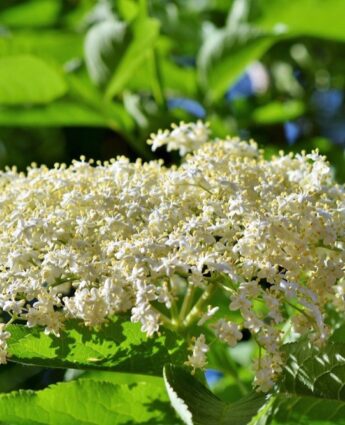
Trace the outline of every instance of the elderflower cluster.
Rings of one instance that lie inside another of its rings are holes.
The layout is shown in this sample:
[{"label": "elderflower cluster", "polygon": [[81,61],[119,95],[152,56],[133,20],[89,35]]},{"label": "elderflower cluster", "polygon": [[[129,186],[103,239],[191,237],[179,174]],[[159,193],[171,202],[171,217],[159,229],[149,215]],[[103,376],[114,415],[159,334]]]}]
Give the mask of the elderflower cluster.
[{"label": "elderflower cluster", "polygon": [[172,124],[172,131],[166,130],[159,130],[158,134],[152,134],[147,143],[152,146],[153,151],[162,146],[166,145],[168,151],[175,150],[179,150],[179,154],[183,157],[186,153],[194,151],[209,140],[209,131],[207,126],[202,121],[198,121],[195,123],[185,123],[181,122],[179,126]]},{"label": "elderflower cluster", "polygon": [[[200,122],[173,127],[172,131],[160,132],[149,141],[153,148],[164,145],[183,154],[193,151],[184,158],[180,166],[165,167],[162,161],[143,162],[139,160],[133,163],[123,157],[103,163],[86,162],[84,158],[69,165],[56,165],[53,169],[32,166],[25,174],[10,168],[0,174],[0,308],[6,317],[23,321],[30,327],[43,326],[46,332],[58,335],[68,318],[78,319],[87,326],[97,326],[116,314],[128,313],[133,322],[140,322],[142,331],[151,336],[165,327],[191,336],[191,353],[186,362],[194,369],[206,366],[210,332],[221,343],[234,347],[242,338],[241,330],[247,329],[260,346],[262,355],[255,363],[257,388],[268,391],[284,365],[281,350],[289,323],[295,333],[306,334],[317,344],[323,344],[329,332],[324,319],[326,306],[331,303],[344,312],[344,292],[345,189],[334,182],[330,168],[324,157],[317,154],[278,155],[267,161],[254,142],[244,142],[237,139],[209,140],[208,127]],[[0,330],[0,362],[5,362],[9,335],[3,323]]]}]

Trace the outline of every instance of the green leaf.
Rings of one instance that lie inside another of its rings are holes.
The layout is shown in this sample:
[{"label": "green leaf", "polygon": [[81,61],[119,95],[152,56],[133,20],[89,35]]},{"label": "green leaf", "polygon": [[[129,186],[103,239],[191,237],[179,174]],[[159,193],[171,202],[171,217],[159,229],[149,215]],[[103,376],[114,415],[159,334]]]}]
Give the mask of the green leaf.
[{"label": "green leaf", "polygon": [[23,104],[41,104],[48,103],[64,95],[67,90],[67,86],[62,76],[52,67],[42,60],[36,57],[28,55],[19,55],[0,58],[0,104],[14,105]]},{"label": "green leaf", "polygon": [[43,369],[39,367],[30,367],[18,364],[7,364],[0,366],[0,393],[8,392],[13,390],[17,388],[21,385],[28,379],[38,374]]},{"label": "green leaf", "polygon": [[345,344],[345,325],[342,325],[334,331],[330,339],[333,343],[338,343]]},{"label": "green leaf", "polygon": [[0,126],[23,126],[28,127],[45,126],[79,126],[77,125],[105,127],[108,124],[106,118],[96,111],[84,105],[74,101],[64,100],[60,100],[47,105],[28,107],[12,106],[14,107],[0,107]]},{"label": "green leaf", "polygon": [[255,393],[249,395],[234,403],[228,404],[219,399],[213,394],[189,373],[182,368],[171,365],[166,365],[164,369],[164,377],[167,390],[171,403],[186,425],[246,425],[257,412],[265,400],[265,396]]},{"label": "green leaf", "polygon": [[162,60],[160,61],[163,84],[164,87],[184,96],[195,96],[197,92],[197,81],[195,69],[191,68],[186,68],[180,67],[168,60]]},{"label": "green leaf", "polygon": [[0,21],[2,25],[13,27],[36,27],[34,28],[49,26],[54,24],[57,18],[61,5],[55,0],[27,0],[11,7],[7,6],[0,14]]},{"label": "green leaf", "polygon": [[46,31],[15,30],[17,31],[6,33],[0,37],[0,56],[5,56],[23,54],[31,54],[47,60],[63,64],[68,61],[77,58],[82,58],[83,54],[83,39],[82,35],[73,32],[45,30]]},{"label": "green leaf", "polygon": [[345,41],[345,28],[343,20],[345,12],[345,2],[342,0],[261,0],[259,3],[261,9],[262,15],[260,19],[255,23],[263,29],[269,31],[275,28],[280,29],[292,36],[301,35],[309,35],[329,39],[333,39]]},{"label": "green leaf", "polygon": [[226,28],[219,30],[215,30],[209,34],[201,48],[198,57],[198,66],[199,78],[205,89],[209,98],[214,102],[220,99],[226,91],[241,75],[250,64],[261,57],[271,46],[276,40],[276,36],[266,33],[260,31],[247,25],[241,25],[234,28]]},{"label": "green leaf", "polygon": [[278,101],[269,103],[261,107],[255,109],[252,115],[252,118],[255,123],[263,125],[268,124],[279,123],[295,119],[299,117],[304,114],[305,110],[305,106],[303,102],[296,100],[292,100],[283,103]]},{"label": "green leaf", "polygon": [[320,349],[315,348],[311,343],[304,340],[285,346],[287,360],[281,380],[278,385],[279,394],[272,398],[265,420],[264,424],[300,424],[304,425],[311,424],[345,424],[345,344],[328,342],[324,348]]},{"label": "green leaf", "polygon": [[73,321],[69,322],[60,337],[45,334],[42,330],[35,328],[29,329],[23,325],[11,325],[9,329],[12,335],[8,342],[10,359],[12,361],[29,364],[50,367],[54,367],[109,370],[148,374],[161,376],[162,370],[162,365],[167,362],[182,363],[186,357],[186,348],[184,342],[176,339],[175,335],[169,331],[149,339],[140,329],[140,325],[132,323],[126,318],[118,317],[112,322],[104,325],[100,330],[90,329]]},{"label": "green leaf", "polygon": [[116,69],[114,70],[113,75],[106,89],[106,97],[111,98],[120,93],[126,86],[127,82],[134,78],[135,73],[151,51],[154,46],[159,34],[159,23],[156,19],[149,18],[136,21],[133,25],[133,38],[121,59]]},{"label": "green leaf", "polygon": [[100,86],[105,86],[108,82],[114,70],[118,65],[128,45],[129,40],[128,39],[129,36],[127,26],[126,24],[113,20],[107,20],[94,25],[88,32],[85,39],[84,52],[87,69],[91,79],[94,83]]},{"label": "green leaf", "polygon": [[95,117],[96,122],[96,114],[103,122],[103,124],[114,130],[119,132],[128,137],[133,129],[134,121],[123,105],[115,102],[105,100],[100,92],[90,81],[87,75],[82,71],[75,74],[71,73],[66,76],[69,86],[69,94],[73,101],[86,109],[91,110]]},{"label": "green leaf", "polygon": [[69,126],[108,127],[126,136],[131,133],[134,124],[133,120],[125,109],[122,104],[113,102],[106,102],[96,87],[91,84],[87,76],[80,72],[76,75],[72,73],[66,75],[66,80],[68,84],[68,95],[63,99],[59,99],[46,105],[22,106],[8,106],[0,107],[0,126],[19,126],[32,127],[41,126],[48,127]]},{"label": "green leaf", "polygon": [[95,380],[82,379],[51,386],[41,391],[21,391],[0,395],[0,422],[15,425],[69,425],[73,424],[84,425],[127,425],[131,424],[160,425],[177,425],[177,421],[167,399],[163,386],[145,382],[140,382],[129,384],[117,384]]},{"label": "green leaf", "polygon": [[140,382],[146,382],[161,388],[166,395],[164,381],[162,377],[139,374],[119,372],[108,371],[92,370],[84,371],[76,370],[82,374],[76,379],[90,379],[99,381],[110,382],[116,384],[134,384]]}]

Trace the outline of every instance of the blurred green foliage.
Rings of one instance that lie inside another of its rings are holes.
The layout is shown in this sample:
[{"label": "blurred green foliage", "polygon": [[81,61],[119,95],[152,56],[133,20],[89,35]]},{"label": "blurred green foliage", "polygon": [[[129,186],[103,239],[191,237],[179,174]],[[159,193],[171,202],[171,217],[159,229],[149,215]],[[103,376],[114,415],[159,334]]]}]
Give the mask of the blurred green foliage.
[{"label": "blurred green foliage", "polygon": [[[57,161],[68,161],[82,154],[100,159],[125,154],[133,158],[139,155],[147,159],[154,157],[144,143],[150,133],[180,120],[190,121],[200,118],[209,121],[215,136],[238,135],[245,139],[254,138],[271,153],[280,149],[295,150],[318,148],[329,157],[335,166],[338,179],[345,180],[344,154],[345,136],[344,94],[345,66],[341,59],[345,52],[345,29],[342,18],[345,12],[345,2],[341,0],[196,0],[23,0],[3,0],[0,5],[0,166],[15,164],[22,169],[32,161],[50,165]],[[164,152],[157,152],[169,162],[174,159]]]}]

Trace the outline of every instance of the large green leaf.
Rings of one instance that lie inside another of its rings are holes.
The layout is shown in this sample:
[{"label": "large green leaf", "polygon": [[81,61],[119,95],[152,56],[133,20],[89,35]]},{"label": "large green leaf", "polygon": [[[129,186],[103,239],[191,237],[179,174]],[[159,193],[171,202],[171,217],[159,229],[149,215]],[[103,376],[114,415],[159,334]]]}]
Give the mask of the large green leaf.
[{"label": "large green leaf", "polygon": [[122,105],[117,103],[113,103],[107,106],[97,108],[81,102],[76,99],[72,100],[67,99],[65,100],[59,100],[47,105],[38,105],[30,107],[13,106],[3,107],[0,106],[0,127],[14,126],[19,127],[48,127],[71,126],[102,127],[108,127],[127,136],[133,125],[133,121]]},{"label": "large green leaf", "polygon": [[171,365],[166,365],[164,369],[164,377],[167,390],[172,404],[175,409],[186,425],[246,425],[257,412],[265,400],[265,396],[261,394],[251,394],[234,403],[228,404],[219,399],[213,394],[189,373],[182,368]]},{"label": "large green leaf", "polygon": [[46,105],[20,106],[0,106],[0,126],[22,126],[31,127],[42,126],[46,127],[69,126],[108,127],[126,136],[131,133],[134,123],[132,119],[121,103],[105,101],[96,87],[92,85],[87,76],[82,72],[70,73],[66,75],[66,80],[68,84],[68,96],[64,97]]},{"label": "large green leaf", "polygon": [[59,63],[64,63],[75,58],[81,58],[83,53],[82,44],[83,46],[83,38],[81,34],[72,32],[47,30],[43,31],[21,30],[0,35],[0,56],[16,55],[21,54],[30,54]]},{"label": "large green leaf", "polygon": [[106,97],[111,98],[120,93],[125,88],[128,81],[135,77],[135,72],[140,72],[140,66],[152,50],[155,44],[159,34],[159,23],[156,19],[149,18],[145,19],[141,19],[132,24],[133,37],[115,70],[106,90]]},{"label": "large green leaf", "polygon": [[74,126],[83,125],[92,127],[93,126],[103,127],[107,125],[107,120],[101,113],[75,101],[63,100],[59,100],[47,105],[39,105],[27,108],[18,106],[8,107],[0,107],[0,126],[23,126],[27,127],[46,126]]},{"label": "large green leaf", "polygon": [[303,425],[316,424],[322,425],[331,424],[345,424],[345,344],[334,343],[330,342],[322,349],[317,349],[310,342],[302,341],[285,346],[287,360],[281,380],[278,385],[279,394],[272,398],[264,424],[299,424]]},{"label": "large green leaf", "polygon": [[42,60],[36,57],[28,55],[17,55],[19,56],[0,57],[0,104],[14,105],[23,104],[43,104],[48,103],[64,95],[67,90],[67,86],[62,76],[52,67]]},{"label": "large green leaf", "polygon": [[73,424],[84,425],[125,425],[134,424],[157,425],[174,425],[179,424],[170,406],[163,386],[148,382],[140,382],[128,384],[115,384],[111,382],[87,379],[83,379],[51,386],[41,391],[21,391],[0,395],[0,423],[9,423],[13,425],[69,425]]},{"label": "large green leaf", "polygon": [[90,329],[73,321],[69,322],[60,337],[45,334],[42,329],[34,328],[30,329],[22,325],[11,325],[9,329],[12,335],[8,343],[10,360],[22,363],[52,367],[110,370],[157,375],[162,375],[162,365],[167,362],[181,363],[186,359],[185,343],[177,339],[174,333],[168,331],[152,338],[148,338],[140,329],[140,325],[132,323],[126,318],[118,317],[113,322],[103,325],[100,330]]},{"label": "large green leaf", "polygon": [[0,21],[2,25],[16,28],[19,27],[32,27],[36,28],[49,26],[54,24],[58,16],[61,5],[55,0],[26,0],[12,6],[7,6],[0,14]]},{"label": "large green leaf", "polygon": [[345,41],[345,28],[343,20],[345,13],[345,2],[341,0],[260,0],[259,4],[262,12],[261,18],[255,23],[263,29],[269,31],[275,28],[279,28],[292,36],[299,35],[308,35]]}]

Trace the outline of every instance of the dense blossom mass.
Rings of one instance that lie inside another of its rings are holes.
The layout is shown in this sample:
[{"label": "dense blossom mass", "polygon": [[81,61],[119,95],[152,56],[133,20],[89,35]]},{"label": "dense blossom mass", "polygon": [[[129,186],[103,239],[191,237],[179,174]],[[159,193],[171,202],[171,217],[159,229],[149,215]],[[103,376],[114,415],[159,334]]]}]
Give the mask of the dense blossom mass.
[{"label": "dense blossom mass", "polygon": [[[327,160],[316,153],[277,156],[267,160],[254,142],[244,142],[237,139],[210,140],[208,127],[200,123],[182,124],[152,137],[149,143],[156,147],[165,145],[186,155],[179,166],[165,167],[162,161],[132,163],[124,156],[102,164],[83,160],[73,162],[71,166],[57,165],[53,169],[32,166],[25,174],[10,168],[0,174],[0,238],[0,308],[13,320],[24,320],[28,327],[43,326],[47,332],[58,335],[68,318],[78,318],[90,327],[101,324],[113,315],[128,312],[133,322],[140,322],[142,331],[152,337],[163,327],[182,332],[189,328],[191,351],[185,362],[193,368],[202,368],[206,365],[211,333],[220,341],[234,347],[242,338],[242,330],[247,328],[261,348],[259,357],[255,362],[257,388],[266,391],[272,386],[282,367],[281,344],[292,334],[307,334],[317,344],[322,344],[329,332],[324,320],[326,305],[332,305],[343,312],[345,287],[342,280],[344,267],[345,205],[345,187],[335,184]],[[5,362],[9,334],[5,324],[0,325],[0,362]]]}]

